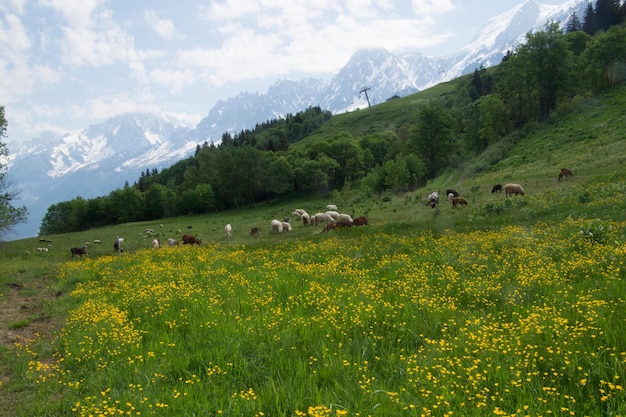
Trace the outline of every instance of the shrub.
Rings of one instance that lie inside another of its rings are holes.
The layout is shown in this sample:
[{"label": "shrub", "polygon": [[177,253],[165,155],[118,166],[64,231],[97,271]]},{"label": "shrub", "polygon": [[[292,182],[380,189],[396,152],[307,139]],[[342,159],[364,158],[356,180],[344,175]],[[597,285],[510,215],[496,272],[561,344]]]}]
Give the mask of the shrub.
[{"label": "shrub", "polygon": [[603,244],[607,242],[609,233],[612,228],[610,222],[598,219],[594,219],[581,226],[581,233],[585,239],[587,239],[595,243]]}]

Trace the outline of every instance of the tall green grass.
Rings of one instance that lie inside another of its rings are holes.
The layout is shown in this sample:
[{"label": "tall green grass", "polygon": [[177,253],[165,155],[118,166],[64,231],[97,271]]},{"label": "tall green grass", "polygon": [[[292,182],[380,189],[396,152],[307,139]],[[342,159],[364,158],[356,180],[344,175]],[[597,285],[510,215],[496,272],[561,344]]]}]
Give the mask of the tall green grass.
[{"label": "tall green grass", "polygon": [[[508,226],[490,231],[418,231],[362,233],[359,229],[339,230],[321,240],[307,240],[255,247],[217,244],[141,251],[65,264],[58,279],[75,283],[68,321],[54,342],[54,358],[40,358],[36,339],[19,347],[15,368],[37,388],[37,400],[27,405],[20,415],[236,415],[265,416],[406,415],[625,415],[623,381],[626,369],[625,243],[624,222],[570,218],[558,223],[537,223],[531,226]],[[538,200],[516,210],[543,210],[544,201]]]},{"label": "tall green grass", "polygon": [[[626,205],[624,87],[566,110],[549,124],[529,129],[521,140],[510,139],[505,159],[450,171],[421,189],[404,195],[374,196],[347,189],[296,201],[270,202],[248,209],[154,222],[138,223],[51,237],[49,252],[39,253],[37,238],[1,244],[0,295],[9,283],[23,283],[26,291],[37,291],[34,278],[56,279],[49,292],[62,294],[49,308],[66,321],[54,338],[22,339],[16,349],[2,354],[12,378],[1,380],[0,390],[12,390],[11,399],[24,393],[18,407],[0,409],[11,416],[204,415],[257,416],[524,415],[625,415],[626,321],[625,299]],[[321,233],[298,224],[291,233],[270,234],[269,220],[289,216],[296,207],[320,212],[327,203],[339,203],[342,211],[370,217],[370,226]],[[456,187],[471,203],[456,210],[444,201],[435,211],[423,205],[429,191]],[[203,246],[148,249],[152,237],[144,233],[151,227],[162,241],[189,232],[203,239]],[[510,198],[489,193],[493,183],[520,182],[526,189],[526,197]],[[68,248],[89,242],[90,258],[72,259]],[[372,129],[354,115],[334,127]],[[560,184],[555,179],[561,166],[573,169],[575,177]],[[111,244],[117,235],[125,237],[125,253],[114,255]],[[229,240],[222,231],[225,224],[232,223],[235,233]],[[247,230],[254,225],[263,229],[259,238],[250,237]]]}]

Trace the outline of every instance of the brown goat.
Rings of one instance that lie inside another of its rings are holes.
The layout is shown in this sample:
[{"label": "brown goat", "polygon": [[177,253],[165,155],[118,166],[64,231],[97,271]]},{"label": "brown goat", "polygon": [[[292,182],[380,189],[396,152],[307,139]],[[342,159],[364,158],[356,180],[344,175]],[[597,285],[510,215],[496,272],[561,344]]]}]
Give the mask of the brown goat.
[{"label": "brown goat", "polygon": [[200,245],[202,240],[192,235],[186,234],[182,236],[183,244],[192,244],[190,245],[196,244]]},{"label": "brown goat", "polygon": [[457,205],[468,205],[468,201],[465,198],[461,197],[453,197],[451,201],[452,201],[452,207],[456,209]]},{"label": "brown goat", "polygon": [[558,182],[560,182],[567,178],[568,177],[573,177],[573,175],[572,171],[566,168],[561,168],[560,172],[558,176]]}]

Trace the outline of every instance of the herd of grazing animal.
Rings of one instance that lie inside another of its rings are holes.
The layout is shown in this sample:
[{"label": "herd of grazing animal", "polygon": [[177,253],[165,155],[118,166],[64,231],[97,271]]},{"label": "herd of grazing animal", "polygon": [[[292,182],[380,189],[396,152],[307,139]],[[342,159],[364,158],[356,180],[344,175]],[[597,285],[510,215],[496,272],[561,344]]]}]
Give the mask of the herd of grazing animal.
[{"label": "herd of grazing animal", "polygon": [[[521,196],[525,196],[525,190],[520,184],[514,183],[507,183],[506,185],[496,184],[491,188],[491,194],[502,193],[503,189],[505,193],[505,197]],[[461,197],[457,191],[453,189],[447,189],[445,192],[446,197],[452,203],[452,208],[456,208],[460,206],[467,206],[469,203],[467,199],[463,197]],[[427,197],[426,205],[436,209],[439,203],[439,192],[435,191],[430,193]],[[569,178],[573,177],[573,174],[571,170],[566,168],[561,168],[557,178],[558,182],[562,182]]]},{"label": "herd of grazing animal", "polygon": [[[321,211],[311,215],[305,209],[297,209],[293,211],[292,216],[300,219],[302,226],[322,226],[322,232],[342,227],[362,226],[369,224],[366,216],[360,216],[353,219],[349,214],[339,212],[337,206],[333,204],[328,204],[325,211]],[[525,196],[525,189],[518,183],[508,183],[504,185],[496,184],[491,188],[491,194],[501,193],[504,189],[506,198],[517,196]],[[275,219],[270,220],[270,233],[275,234],[292,231],[293,227],[289,217],[281,220]],[[454,189],[446,189],[445,196],[454,208],[469,205],[469,201]],[[433,191],[427,195],[426,205],[434,209],[438,207],[440,200],[440,195],[438,191]],[[183,245],[201,245],[202,240],[191,234],[183,234],[181,238]],[[70,250],[72,258],[76,256],[89,256],[87,249],[86,244],[80,247],[72,247]],[[561,168],[557,178],[558,183],[573,177],[572,170],[565,168]],[[120,253],[124,252],[123,245],[124,239],[117,236],[114,242],[114,251]],[[230,239],[233,235],[233,226],[229,223],[224,226],[224,236]],[[250,229],[250,236],[258,237],[261,231],[261,227],[255,226]],[[179,240],[172,238],[167,238],[167,247],[179,246]],[[151,248],[159,249],[161,245],[159,238],[154,238],[151,242]],[[145,229],[144,234],[148,236],[155,234],[153,229]],[[48,248],[42,247],[36,250],[42,252],[48,252]],[[40,242],[52,242],[41,238]],[[97,238],[93,243],[102,243]],[[192,225],[186,228],[191,229]],[[180,228],[177,233],[181,233]]]}]

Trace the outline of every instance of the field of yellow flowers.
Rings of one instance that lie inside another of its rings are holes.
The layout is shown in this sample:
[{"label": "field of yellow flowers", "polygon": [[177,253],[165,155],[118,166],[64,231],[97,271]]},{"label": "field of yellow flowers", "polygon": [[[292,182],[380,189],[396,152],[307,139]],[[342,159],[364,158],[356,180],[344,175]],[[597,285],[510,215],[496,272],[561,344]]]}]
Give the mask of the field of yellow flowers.
[{"label": "field of yellow flowers", "polygon": [[570,219],[559,223],[501,227],[496,230],[388,233],[341,230],[323,240],[308,239],[261,247],[215,245],[147,250],[65,264],[59,279],[75,283],[71,298],[73,305],[66,325],[54,340],[54,360],[40,360],[36,339],[21,345],[16,363],[44,398],[56,399],[28,412],[52,415],[101,416],[482,416],[486,415],[529,416],[626,415],[626,307],[624,222]]}]

